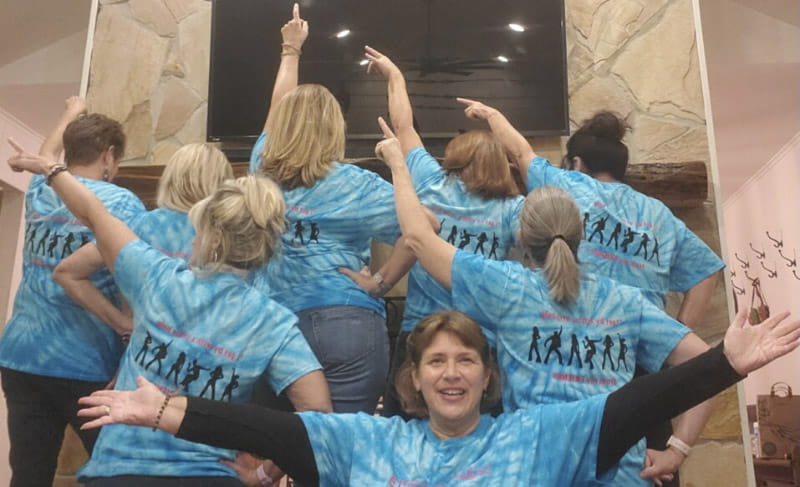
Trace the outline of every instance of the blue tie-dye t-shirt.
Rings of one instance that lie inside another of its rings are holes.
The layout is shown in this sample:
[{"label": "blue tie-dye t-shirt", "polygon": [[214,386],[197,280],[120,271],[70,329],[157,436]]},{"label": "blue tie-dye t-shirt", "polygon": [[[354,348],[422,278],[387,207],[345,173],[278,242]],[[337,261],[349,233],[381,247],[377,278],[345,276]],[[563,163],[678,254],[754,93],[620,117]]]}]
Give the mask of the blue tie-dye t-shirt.
[{"label": "blue tie-dye t-shirt", "polygon": [[[673,319],[644,297],[637,288],[621,284],[604,276],[588,273],[582,275],[577,303],[564,307],[550,299],[546,276],[539,270],[533,271],[516,262],[496,262],[458,250],[452,262],[452,294],[455,307],[469,315],[496,337],[498,361],[504,374],[503,404],[507,411],[534,405],[567,402],[613,391],[632,380],[637,364],[650,372],[659,370],[668,356],[690,330]],[[618,485],[645,485],[638,476],[644,462],[644,440],[623,458],[617,479]]]},{"label": "blue tie-dye t-shirt", "polygon": [[[23,248],[23,276],[15,298],[13,313],[0,340],[0,366],[32,374],[88,381],[109,381],[118,365],[123,346],[116,332],[73,301],[52,277],[53,268],[83,245],[93,241],[94,237],[90,230],[73,216],[42,176],[33,176],[25,200],[26,227]],[[127,223],[146,210],[140,200],[128,190],[107,182],[76,177],[100,199],[111,214]],[[109,272],[104,269],[91,276],[92,283],[114,304],[118,304],[118,290]]]},{"label": "blue tie-dye t-shirt", "polygon": [[685,292],[725,266],[719,257],[662,203],[658,200],[644,195],[621,183],[601,182],[582,172],[564,170],[554,167],[545,159],[536,156],[531,162],[527,174],[529,191],[541,186],[550,185],[562,188],[576,200],[583,219],[585,238],[580,245],[579,258],[590,271],[610,277],[618,281],[641,289],[646,297],[663,309],[667,291]]},{"label": "blue tie-dye t-shirt", "polygon": [[[519,229],[519,214],[524,198],[520,196],[492,199],[487,199],[469,191],[464,183],[458,177],[448,176],[437,161],[422,147],[416,147],[409,152],[406,159],[416,192],[424,206],[434,213],[441,223],[440,237],[460,249],[492,259],[503,260],[514,243]],[[424,270],[420,264],[416,263],[409,274],[407,295],[402,325],[402,331],[410,332],[422,318],[436,311],[453,308],[449,291],[443,287]]]},{"label": "blue tie-dye t-shirt", "polygon": [[[606,395],[556,406],[542,405],[503,414],[496,418],[482,416],[476,429],[464,437],[441,441],[432,432],[427,420],[403,421],[400,417],[380,418],[364,414],[334,414],[300,413],[312,446],[320,479],[319,487],[383,486],[392,487],[526,487],[530,486],[553,487],[585,486],[596,483],[597,447]],[[613,467],[601,480],[613,474]]]},{"label": "blue tie-dye t-shirt", "polygon": [[[371,240],[375,239],[392,245],[401,236],[394,206],[392,186],[375,173],[351,165],[334,162],[328,174],[309,188],[303,186],[282,191],[286,206],[287,231],[282,236],[282,249],[254,279],[254,286],[268,285],[273,298],[295,312],[319,306],[354,306],[369,309],[385,316],[383,300],[374,298],[337,269],[343,266],[357,271],[369,263]],[[266,142],[266,133],[263,133],[253,148],[250,165],[251,172],[257,171],[261,153]]]},{"label": "blue tie-dye t-shirt", "polygon": [[[120,252],[115,263],[115,279],[134,310],[134,331],[121,363],[116,390],[136,390],[136,378],[141,375],[165,390],[222,401],[248,402],[254,383],[262,376],[276,392],[280,392],[296,380],[321,367],[296,325],[297,319],[292,313],[246,283],[238,275],[221,272],[208,277],[199,277],[181,260],[168,257],[139,240],[127,244]],[[234,471],[219,462],[220,458],[233,459],[234,452],[186,441],[160,431],[123,425],[113,425],[102,428],[90,460],[79,473],[82,479],[118,475],[207,476],[235,476]]]},{"label": "blue tie-dye t-shirt", "polygon": [[186,213],[166,208],[158,208],[139,215],[130,225],[131,230],[142,240],[168,256],[178,258],[188,262],[190,258],[192,249],[192,242],[195,236],[195,231]]}]

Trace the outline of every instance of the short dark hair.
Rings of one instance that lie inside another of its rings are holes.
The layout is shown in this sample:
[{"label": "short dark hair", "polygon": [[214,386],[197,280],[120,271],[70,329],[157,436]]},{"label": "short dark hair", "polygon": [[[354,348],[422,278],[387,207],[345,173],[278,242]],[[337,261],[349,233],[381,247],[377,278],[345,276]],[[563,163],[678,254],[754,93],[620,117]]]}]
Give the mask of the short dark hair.
[{"label": "short dark hair", "polygon": [[628,127],[619,115],[609,111],[600,111],[584,122],[581,126],[568,140],[566,146],[567,151],[566,158],[570,161],[575,157],[580,157],[586,169],[589,174],[608,173],[616,180],[623,181],[626,172],[629,156],[627,147],[622,141]]},{"label": "short dark hair", "polygon": [[497,363],[492,353],[487,339],[477,322],[462,312],[455,310],[439,311],[423,318],[409,335],[407,339],[407,350],[405,359],[395,378],[395,386],[403,408],[407,413],[421,417],[428,416],[428,409],[423,397],[415,389],[412,376],[415,369],[419,367],[423,352],[428,348],[438,333],[443,332],[450,333],[455,337],[466,347],[471,348],[477,351],[484,365],[490,372],[490,377],[486,392],[481,402],[482,409],[490,408],[496,404],[500,397],[501,387],[500,375]]},{"label": "short dark hair", "polygon": [[120,160],[124,153],[126,137],[119,122],[101,114],[93,113],[78,118],[67,125],[63,135],[64,152],[66,165],[88,165],[98,159],[108,148],[112,146],[115,160]]}]

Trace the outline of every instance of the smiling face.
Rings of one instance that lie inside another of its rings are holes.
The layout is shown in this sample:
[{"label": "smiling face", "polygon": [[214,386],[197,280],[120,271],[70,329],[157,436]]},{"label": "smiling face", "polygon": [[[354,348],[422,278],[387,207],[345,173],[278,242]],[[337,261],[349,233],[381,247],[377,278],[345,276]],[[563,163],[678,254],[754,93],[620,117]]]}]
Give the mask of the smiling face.
[{"label": "smiling face", "polygon": [[490,370],[483,362],[478,351],[464,345],[458,337],[448,331],[440,331],[435,335],[427,348],[423,351],[418,365],[412,375],[414,387],[422,394],[428,409],[431,429],[441,439],[464,436],[473,430],[480,422],[480,405],[483,394],[489,384]]}]

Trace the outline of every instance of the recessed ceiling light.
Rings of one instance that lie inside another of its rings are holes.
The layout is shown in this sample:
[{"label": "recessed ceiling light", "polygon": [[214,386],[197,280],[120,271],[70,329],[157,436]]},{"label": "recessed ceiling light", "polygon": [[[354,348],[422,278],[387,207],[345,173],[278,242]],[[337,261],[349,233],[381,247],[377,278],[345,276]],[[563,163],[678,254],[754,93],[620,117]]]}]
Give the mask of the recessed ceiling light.
[{"label": "recessed ceiling light", "polygon": [[341,39],[342,38],[347,37],[352,32],[348,29],[344,29],[336,34],[336,37]]},{"label": "recessed ceiling light", "polygon": [[496,57],[497,60],[504,63],[508,63],[509,61],[509,59],[507,57],[500,55]]},{"label": "recessed ceiling light", "polygon": [[368,64],[370,60],[364,59],[359,62],[359,65],[363,66]]},{"label": "recessed ceiling light", "polygon": [[525,29],[522,25],[515,23],[509,23],[508,26],[510,29],[516,32],[523,32],[526,30]]}]

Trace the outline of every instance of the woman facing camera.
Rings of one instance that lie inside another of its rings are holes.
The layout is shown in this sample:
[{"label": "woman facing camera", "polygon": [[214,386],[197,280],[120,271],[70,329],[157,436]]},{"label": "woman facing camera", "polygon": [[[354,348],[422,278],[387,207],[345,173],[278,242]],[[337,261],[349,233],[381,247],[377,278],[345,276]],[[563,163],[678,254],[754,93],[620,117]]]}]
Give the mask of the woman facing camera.
[{"label": "woman facing camera", "polygon": [[[323,366],[330,389],[334,410],[338,412],[373,412],[384,387],[389,358],[389,349],[384,304],[380,296],[386,289],[370,294],[340,272],[339,268],[360,269],[369,263],[371,240],[393,243],[400,236],[396,216],[392,210],[392,186],[376,174],[338,161],[345,156],[345,122],[338,102],[324,86],[309,84],[297,85],[299,57],[308,32],[308,23],[301,19],[296,4],[293,17],[282,29],[282,56],[263,133],[253,148],[250,171],[268,176],[279,185],[286,203],[287,228],[282,238],[282,252],[256,277],[255,286],[270,289],[270,295],[298,315],[300,328]],[[413,261],[408,253],[394,252],[382,270],[383,280],[394,281],[407,271]]]},{"label": "woman facing camera", "polygon": [[[296,408],[330,411],[328,391],[319,365],[297,327],[295,315],[247,284],[243,278],[252,270],[263,266],[280,246],[280,234],[284,228],[284,203],[276,186],[267,179],[250,176],[221,184],[213,194],[193,206],[188,216],[196,231],[189,267],[183,260],[167,256],[141,240],[122,222],[109,214],[100,201],[78,180],[63,171],[60,165],[17,148],[19,153],[10,159],[11,168],[49,175],[48,181],[73,214],[94,232],[102,258],[134,312],[134,330],[120,366],[116,389],[134,389],[137,376],[145,376],[169,394],[179,392],[228,402],[248,401],[255,382],[262,376],[276,392],[285,390]],[[78,474],[81,480],[91,486],[162,485],[241,485],[233,470],[219,460],[233,458],[233,453],[176,439],[168,435],[122,426],[102,429],[91,459]]]},{"label": "woman facing camera", "polygon": [[[141,239],[168,256],[176,257],[188,262],[195,233],[194,228],[188,218],[188,212],[194,204],[213,193],[222,182],[233,177],[233,172],[229,162],[222,152],[209,144],[187,144],[177,150],[167,163],[159,180],[157,192],[157,209],[142,213],[130,223],[131,230]],[[88,244],[61,262],[54,270],[53,277],[74,301],[114,328],[129,336],[132,329],[132,319],[107,300],[90,279],[103,265],[103,259],[95,244]]]},{"label": "woman facing camera", "polygon": [[800,322],[786,322],[787,312],[774,317],[757,327],[748,325],[742,312],[728,330],[723,344],[677,367],[635,380],[614,392],[564,404],[539,405],[494,417],[479,414],[481,400],[490,398],[497,389],[496,365],[492,363],[488,343],[475,322],[458,311],[437,313],[421,321],[409,337],[408,355],[402,370],[400,391],[423,417],[410,421],[359,414],[286,413],[254,406],[228,404],[191,397],[169,397],[140,377],[137,391],[99,391],[80,401],[86,407],[80,415],[96,418],[86,428],[120,423],[156,428],[185,439],[253,452],[274,459],[278,465],[305,485],[339,487],[387,485],[460,485],[465,483],[495,487],[557,486],[562,487],[587,485],[610,478],[620,457],[652,424],[667,419],[725,389],[750,372],[799,346]]},{"label": "woman facing camera", "polygon": [[[52,278],[52,269],[78,249],[94,239],[92,230],[77,219],[47,184],[47,178],[37,175],[31,179],[25,198],[25,233],[23,247],[22,279],[15,298],[13,311],[0,340],[0,367],[7,410],[10,445],[11,486],[51,487],[66,425],[78,426],[76,398],[104,386],[113,377],[123,350],[121,335],[127,331],[122,317],[114,329],[105,325],[71,300]],[[125,147],[125,136],[119,123],[100,114],[85,115],[85,101],[78,97],[70,97],[59,123],[42,145],[41,155],[56,161],[64,148],[66,169],[98,197],[116,218],[129,222],[145,210],[135,194],[112,183]],[[118,291],[110,274],[102,271],[93,278],[106,300],[117,302]],[[97,432],[81,431],[79,435],[85,448],[91,453],[97,437]]]}]

